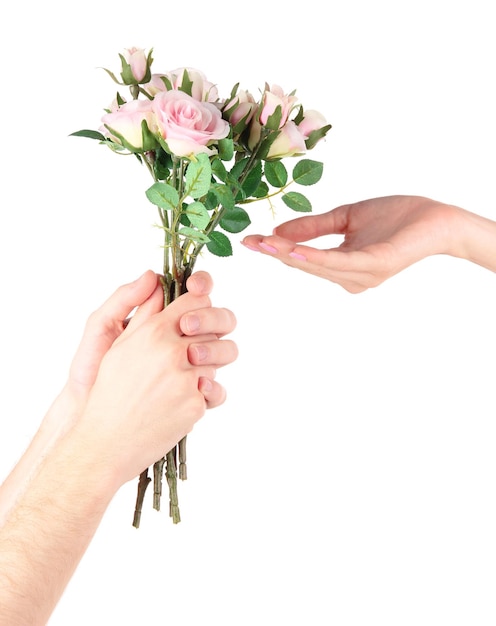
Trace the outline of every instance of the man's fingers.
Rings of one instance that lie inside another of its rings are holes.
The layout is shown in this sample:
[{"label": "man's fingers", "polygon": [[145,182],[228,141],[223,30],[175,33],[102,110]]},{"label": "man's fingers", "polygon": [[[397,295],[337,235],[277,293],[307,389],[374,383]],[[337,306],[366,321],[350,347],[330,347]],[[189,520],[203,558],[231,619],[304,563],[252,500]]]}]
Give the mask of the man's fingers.
[{"label": "man's fingers", "polygon": [[198,383],[198,389],[204,396],[206,404],[209,409],[217,407],[224,403],[226,398],[226,392],[223,386],[211,378],[204,377],[200,377]]},{"label": "man's fingers", "polygon": [[128,327],[132,329],[136,328],[146,320],[163,309],[164,305],[164,297],[163,286],[158,280],[155,289],[147,299],[141,304],[137,308],[135,312],[132,316],[124,321],[124,327]]},{"label": "man's fingers", "polygon": [[209,308],[188,312],[183,315],[180,320],[180,329],[186,335],[191,336],[203,334],[214,334],[219,338],[233,331],[236,326],[236,319],[233,313],[229,309],[223,308]]},{"label": "man's fingers", "polygon": [[211,365],[217,367],[221,367],[235,361],[238,356],[238,349],[236,343],[230,340],[222,340],[214,339],[211,341],[204,341],[196,343],[191,343],[188,347],[188,360],[193,365]]},{"label": "man's fingers", "polygon": [[147,300],[157,287],[158,277],[153,271],[149,270],[138,279],[130,283],[120,286],[97,310],[93,312],[88,321],[88,325],[92,327],[101,327],[101,331],[113,329],[117,324],[122,325],[133,310]]},{"label": "man's fingers", "polygon": [[187,280],[186,285],[188,291],[194,295],[209,295],[213,288],[213,281],[209,273],[204,271],[197,271],[190,276]]}]

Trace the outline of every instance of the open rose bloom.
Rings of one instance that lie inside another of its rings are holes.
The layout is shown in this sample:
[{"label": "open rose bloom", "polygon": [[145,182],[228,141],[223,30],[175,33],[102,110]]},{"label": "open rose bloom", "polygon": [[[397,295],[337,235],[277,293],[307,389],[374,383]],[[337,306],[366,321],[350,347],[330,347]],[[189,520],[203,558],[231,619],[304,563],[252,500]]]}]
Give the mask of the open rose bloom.
[{"label": "open rose bloom", "polygon": [[[251,223],[246,207],[252,208],[264,200],[270,207],[278,196],[293,211],[311,211],[311,203],[302,193],[286,190],[291,185],[308,186],[320,181],[324,164],[302,157],[327,135],[330,126],[318,111],[303,109],[294,92],[285,92],[281,86],[265,84],[258,98],[237,84],[222,98],[218,86],[199,70],[187,67],[152,73],[152,52],[139,48],[127,48],[119,55],[121,62],[120,78],[105,70],[116,84],[129,88],[127,93],[117,93],[101,119],[99,131],[85,130],[72,134],[95,139],[120,155],[130,155],[147,168],[153,183],[145,192],[147,199],[157,210],[163,238],[163,267],[164,307],[185,291],[187,279],[204,247],[212,254],[225,257],[232,255],[233,251],[229,237],[240,232]],[[180,522],[176,478],[186,479],[185,439],[153,466],[153,507],[159,510],[164,471],[169,485],[169,511],[174,523]],[[147,468],[140,477],[133,525],[139,526],[144,495],[150,479]],[[293,161],[291,176],[282,160],[287,158]]]}]

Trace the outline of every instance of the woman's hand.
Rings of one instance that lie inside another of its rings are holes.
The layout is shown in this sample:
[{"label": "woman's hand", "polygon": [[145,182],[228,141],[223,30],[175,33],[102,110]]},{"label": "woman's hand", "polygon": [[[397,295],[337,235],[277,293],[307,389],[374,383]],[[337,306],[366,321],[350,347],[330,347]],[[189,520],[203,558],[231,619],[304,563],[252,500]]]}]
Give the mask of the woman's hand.
[{"label": "woman's hand", "polygon": [[[496,270],[496,223],[454,206],[417,196],[389,196],[341,206],[321,215],[308,215],[283,223],[275,229],[272,236],[253,235],[245,237],[242,243],[249,248],[277,258],[288,265],[339,284],[351,293],[357,293],[378,285],[412,264],[430,255],[443,253],[468,259],[489,269]],[[330,234],[344,235],[344,239],[339,247],[323,250],[297,243],[315,239]]]}]

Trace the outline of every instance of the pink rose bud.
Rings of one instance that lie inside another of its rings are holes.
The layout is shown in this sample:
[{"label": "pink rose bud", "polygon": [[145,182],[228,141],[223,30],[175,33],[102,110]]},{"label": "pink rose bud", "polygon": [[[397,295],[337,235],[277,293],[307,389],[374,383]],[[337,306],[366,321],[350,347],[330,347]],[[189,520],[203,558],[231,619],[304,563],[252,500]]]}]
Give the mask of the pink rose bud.
[{"label": "pink rose bud", "polygon": [[305,111],[301,120],[298,125],[298,129],[305,139],[305,143],[307,150],[311,149],[323,138],[324,138],[331,127],[331,125],[327,123],[325,118],[319,111],[312,110]]},{"label": "pink rose bud", "polygon": [[278,126],[281,129],[287,121],[292,110],[296,104],[297,98],[292,94],[285,94],[280,86],[274,84],[270,89],[267,84],[262,97],[261,108],[259,116],[259,122],[264,126],[271,122],[270,117],[280,115]]},{"label": "pink rose bud", "polygon": [[[150,131],[153,125],[154,119],[151,109],[151,101],[147,100],[133,100],[124,104],[113,112],[107,114],[102,117],[103,129],[103,134],[106,134],[113,141],[122,145],[132,152],[144,152],[157,148],[157,143]],[[146,122],[147,131],[143,132],[143,122]]]},{"label": "pink rose bud", "polygon": [[120,55],[122,67],[121,76],[123,83],[127,85],[136,85],[143,82],[149,82],[151,74],[150,69],[153,60],[152,57],[152,49],[147,55],[144,49],[133,47],[124,50],[123,54]]},{"label": "pink rose bud", "polygon": [[154,97],[156,94],[167,90],[166,82],[165,82],[163,77],[166,75],[160,74],[152,74],[148,83],[142,84],[142,87],[150,97]]},{"label": "pink rose bud", "polygon": [[306,110],[302,119],[298,126],[300,132],[305,138],[305,139],[309,137],[312,132],[319,129],[324,127],[327,123],[325,117],[319,112],[315,110]]},{"label": "pink rose bud", "polygon": [[205,75],[201,71],[188,67],[186,68],[180,68],[171,71],[164,75],[165,82],[171,86],[165,89],[181,90],[186,93],[198,101],[215,102],[218,100],[218,91],[216,86],[207,80]]},{"label": "pink rose bud", "polygon": [[272,144],[267,155],[267,159],[280,159],[291,156],[299,156],[305,154],[306,150],[305,140],[298,126],[292,121],[288,121],[283,127],[277,137]]},{"label": "pink rose bud", "polygon": [[225,103],[223,109],[223,117],[228,120],[233,127],[243,121],[243,126],[247,126],[253,115],[257,106],[253,97],[250,93],[244,90],[239,90],[234,97]]}]

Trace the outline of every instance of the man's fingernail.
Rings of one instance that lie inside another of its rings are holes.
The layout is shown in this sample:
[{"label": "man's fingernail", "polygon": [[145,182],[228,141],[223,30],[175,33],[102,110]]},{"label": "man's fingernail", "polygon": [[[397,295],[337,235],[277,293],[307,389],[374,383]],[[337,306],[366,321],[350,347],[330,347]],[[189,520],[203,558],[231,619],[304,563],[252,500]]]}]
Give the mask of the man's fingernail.
[{"label": "man's fingernail", "polygon": [[190,314],[185,316],[185,323],[187,330],[191,332],[194,331],[198,330],[200,326],[200,320],[198,316],[194,314]]}]

